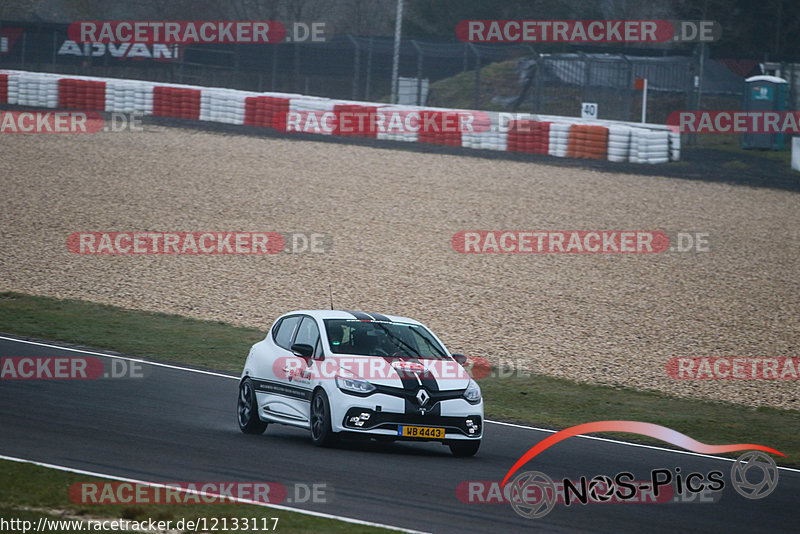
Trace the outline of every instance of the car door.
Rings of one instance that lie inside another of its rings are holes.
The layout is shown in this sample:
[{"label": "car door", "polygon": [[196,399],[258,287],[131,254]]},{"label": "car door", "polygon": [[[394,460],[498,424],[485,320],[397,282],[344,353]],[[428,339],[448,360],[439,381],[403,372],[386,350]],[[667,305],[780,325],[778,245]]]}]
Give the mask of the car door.
[{"label": "car door", "polygon": [[[303,358],[294,355],[290,349],[293,344],[306,344],[314,347],[315,357],[321,350],[321,346],[319,329],[314,318],[304,315],[296,329],[290,343],[281,347],[288,352],[288,356],[282,360],[285,364],[282,369],[275,369],[282,386],[282,393],[285,397],[284,401],[289,408],[289,412],[292,416],[308,422],[309,408],[313,386],[310,366],[314,366],[314,359],[307,361]],[[275,341],[281,344],[285,344],[285,337]]]},{"label": "car door", "polygon": [[304,318],[304,315],[291,315],[285,317],[272,328],[269,341],[265,346],[266,357],[263,361],[263,365],[257,370],[259,379],[256,384],[256,391],[260,396],[263,402],[259,402],[262,412],[266,414],[296,421],[307,421],[307,410],[299,410],[297,401],[306,396],[306,390],[290,383],[287,377],[287,371],[292,369],[300,359],[291,352],[290,348]]}]

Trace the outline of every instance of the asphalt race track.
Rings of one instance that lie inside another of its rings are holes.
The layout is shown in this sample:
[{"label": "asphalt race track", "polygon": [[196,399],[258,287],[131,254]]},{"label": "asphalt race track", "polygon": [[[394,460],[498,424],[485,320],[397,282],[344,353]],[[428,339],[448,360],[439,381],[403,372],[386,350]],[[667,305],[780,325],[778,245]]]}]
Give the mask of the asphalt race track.
[{"label": "asphalt race track", "polygon": [[[515,532],[538,529],[549,532],[796,532],[800,471],[781,468],[778,486],[770,496],[760,500],[744,499],[730,485],[731,461],[595,439],[571,438],[545,451],[522,469],[542,471],[555,480],[631,471],[638,480],[649,479],[651,469],[680,469],[681,473],[723,471],[725,484],[717,502],[701,503],[557,505],[545,518],[527,520],[516,514],[509,504],[467,504],[456,499],[456,486],[463,481],[498,481],[524,452],[550,433],[525,427],[487,423],[482,447],[476,458],[454,459],[447,448],[437,444],[393,444],[355,443],[336,449],[314,448],[306,432],[272,424],[263,436],[242,435],[235,420],[237,379],[144,364],[144,378],[81,380],[0,380],[0,454],[106,474],[156,482],[195,481],[274,481],[285,485],[325,483],[331,502],[314,504],[283,503],[289,506],[416,530],[447,533],[486,532]],[[63,348],[0,339],[0,357],[79,355]]]}]

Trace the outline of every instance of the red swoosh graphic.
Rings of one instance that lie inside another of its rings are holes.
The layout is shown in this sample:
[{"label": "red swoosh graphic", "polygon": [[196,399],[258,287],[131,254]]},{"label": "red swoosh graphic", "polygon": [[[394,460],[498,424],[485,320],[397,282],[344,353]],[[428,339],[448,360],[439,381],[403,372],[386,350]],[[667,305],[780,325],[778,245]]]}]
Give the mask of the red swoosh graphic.
[{"label": "red swoosh graphic", "polygon": [[750,444],[712,445],[704,444],[676,431],[663,426],[650,423],[631,421],[600,421],[596,422],[585,423],[562,430],[546,438],[527,451],[510,469],[503,480],[501,486],[505,485],[510,477],[521,467],[531,459],[551,446],[570,437],[582,434],[601,432],[619,432],[634,433],[651,437],[676,445],[693,452],[708,454],[715,454],[745,450],[758,450],[784,456],[784,454],[774,449],[762,445]]}]

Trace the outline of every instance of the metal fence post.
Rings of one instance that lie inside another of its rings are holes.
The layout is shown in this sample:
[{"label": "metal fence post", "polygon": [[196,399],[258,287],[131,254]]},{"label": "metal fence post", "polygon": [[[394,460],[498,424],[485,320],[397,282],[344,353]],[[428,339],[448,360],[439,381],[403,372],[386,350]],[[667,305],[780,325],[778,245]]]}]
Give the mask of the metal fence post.
[{"label": "metal fence post", "polygon": [[52,67],[53,72],[57,71],[56,70],[57,54],[57,48],[58,32],[54,30],[53,34]]},{"label": "metal fence post", "polygon": [[354,73],[352,85],[351,98],[353,100],[358,100],[358,92],[360,72],[360,50],[359,45],[357,41],[351,34],[347,34],[348,39],[351,41],[354,47]]},{"label": "metal fence post", "polygon": [[789,81],[788,102],[788,109],[797,109],[798,103],[796,69],[796,63],[792,62],[782,67],[783,70],[788,72],[787,81]]},{"label": "metal fence post", "polygon": [[239,43],[236,43],[235,46],[234,67],[233,76],[239,85],[241,81],[239,67],[240,69],[240,47]]},{"label": "metal fence post", "polygon": [[[86,60],[81,63],[81,68],[80,72],[84,75],[89,75],[94,65],[93,47],[93,43],[89,43],[89,52]],[[104,43],[102,46],[106,46]]]},{"label": "metal fence post", "polygon": [[183,77],[184,59],[187,48],[188,47],[184,47],[180,56],[179,64],[178,69],[178,83],[182,83],[183,81]]},{"label": "metal fence post", "polygon": [[403,0],[396,0],[397,4],[393,52],[392,75],[391,102],[393,104],[397,104],[399,97],[398,93],[399,87],[399,66],[401,50],[402,29],[403,7]]},{"label": "metal fence post", "polygon": [[532,110],[536,113],[540,112],[541,104],[541,63],[541,55],[530,45],[525,45],[531,53],[535,59],[534,74],[535,77],[531,85],[534,87],[533,104]]},{"label": "metal fence post", "polygon": [[367,58],[365,93],[365,100],[370,101],[370,90],[372,70],[372,65],[373,45],[374,37],[370,35],[369,40],[369,44]]},{"label": "metal fence post", "polygon": [[474,92],[474,109],[479,109],[480,91],[480,80],[481,58],[476,46],[472,43],[469,43],[469,45],[476,57],[475,73]]},{"label": "metal fence post", "polygon": [[627,82],[625,91],[629,97],[624,100],[626,101],[625,110],[625,120],[630,121],[631,119],[631,114],[632,102],[637,92],[633,89],[635,84],[634,75],[633,64],[626,55],[621,55],[621,56],[625,63],[627,68]]},{"label": "metal fence post", "polygon": [[300,56],[300,45],[297,43],[292,43],[293,51],[293,60],[292,83],[292,87],[291,91],[296,93],[301,92],[304,90],[299,89],[299,83],[301,63]]},{"label": "metal fence post", "polygon": [[[687,109],[697,111],[697,105],[696,90],[694,86],[695,79],[699,80],[697,61],[697,57],[693,56],[690,62],[687,64],[690,74],[687,81],[688,85],[686,92]],[[696,144],[696,137],[694,133],[687,133],[686,145],[692,145]]]},{"label": "metal fence post", "polygon": [[423,53],[420,46],[418,45],[417,41],[413,40],[411,42],[414,47],[417,51],[418,58],[417,65],[417,92],[416,105],[418,106],[422,105],[421,98],[422,81],[423,71]]},{"label": "metal fence post", "polygon": [[526,74],[525,73],[524,83],[519,95],[514,101],[512,105],[512,111],[516,112],[525,100],[531,98],[530,91],[538,75],[540,56],[530,45],[525,45],[524,48],[527,48],[533,57],[533,64],[528,66]]},{"label": "metal fence post", "polygon": [[582,51],[578,51],[578,56],[582,59],[584,68],[583,71],[582,96],[582,100],[585,101],[587,100],[587,91],[589,87],[590,79],[590,66],[588,58]]},{"label": "metal fence post", "polygon": [[277,61],[278,55],[277,57],[278,44],[273,44],[272,46],[273,52],[272,56],[271,75],[271,91],[274,92],[276,91],[277,65]]},{"label": "metal fence post", "polygon": [[699,74],[698,92],[697,101],[697,107],[696,111],[700,110],[703,88],[704,67],[705,51],[705,43],[701,41],[700,46]]},{"label": "metal fence post", "polygon": [[534,81],[534,112],[541,113],[543,108],[544,78],[545,72],[546,70],[547,58],[542,58],[540,56],[537,60],[536,69],[536,77]]}]

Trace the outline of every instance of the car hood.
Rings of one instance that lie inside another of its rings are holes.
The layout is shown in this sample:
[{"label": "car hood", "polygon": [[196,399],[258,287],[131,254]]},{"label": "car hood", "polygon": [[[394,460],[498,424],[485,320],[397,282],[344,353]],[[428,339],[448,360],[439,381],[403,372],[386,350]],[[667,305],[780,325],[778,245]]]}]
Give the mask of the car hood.
[{"label": "car hood", "polygon": [[433,386],[440,391],[455,390],[462,390],[468,387],[470,377],[463,367],[453,360],[416,360],[343,354],[339,354],[332,356],[326,356],[325,360],[319,361],[320,371],[324,376],[328,376],[335,366],[336,372],[339,376],[365,379],[374,385],[401,388],[416,387],[421,381],[429,387]]}]

